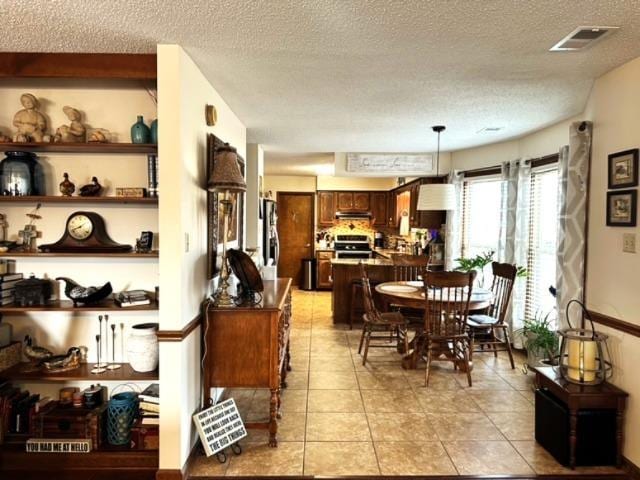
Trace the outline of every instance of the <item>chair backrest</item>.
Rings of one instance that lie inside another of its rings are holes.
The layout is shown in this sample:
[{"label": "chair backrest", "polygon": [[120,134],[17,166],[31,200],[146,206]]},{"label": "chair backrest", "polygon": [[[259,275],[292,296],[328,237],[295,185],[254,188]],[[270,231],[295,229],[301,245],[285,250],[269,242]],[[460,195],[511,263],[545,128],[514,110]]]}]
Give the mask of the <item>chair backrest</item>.
[{"label": "chair backrest", "polygon": [[492,267],[493,279],[491,289],[494,298],[487,314],[497,319],[501,324],[505,321],[512,294],[514,284],[517,274],[517,266],[506,263],[493,262]]},{"label": "chair backrest", "polygon": [[377,309],[375,305],[370,283],[365,264],[361,262],[360,267],[362,286],[362,294],[365,313],[365,321],[376,322],[381,319],[380,313]]},{"label": "chair backrest", "polygon": [[423,281],[425,289],[425,312],[424,316],[425,326],[425,332],[429,335],[433,335],[447,337],[459,335],[465,333],[473,282],[476,275],[476,271],[466,272],[455,272],[449,271],[435,272],[426,270],[423,276]]},{"label": "chair backrest", "polygon": [[393,268],[394,281],[416,281],[418,278],[428,266],[430,262],[430,257],[426,255],[420,255],[416,256],[412,255],[403,255],[393,254],[391,257]]}]

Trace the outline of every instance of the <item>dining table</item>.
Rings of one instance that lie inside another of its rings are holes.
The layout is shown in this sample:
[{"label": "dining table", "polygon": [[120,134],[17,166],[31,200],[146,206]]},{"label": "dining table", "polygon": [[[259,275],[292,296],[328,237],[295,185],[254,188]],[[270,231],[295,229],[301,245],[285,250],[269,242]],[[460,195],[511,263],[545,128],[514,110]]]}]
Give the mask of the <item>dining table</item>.
[{"label": "dining table", "polygon": [[[425,289],[422,280],[416,281],[394,281],[381,283],[375,286],[375,291],[382,299],[384,304],[424,311],[426,307],[425,296]],[[408,369],[416,369],[420,357],[422,353],[422,348],[424,344],[425,336],[423,329],[417,329],[415,337],[411,340],[410,345],[413,348],[403,357],[402,364],[403,368]],[[469,312],[482,311],[490,306],[494,297],[491,290],[475,287],[472,290],[469,302]],[[462,361],[457,364],[462,371],[466,370],[466,365]],[[450,349],[445,348],[441,353],[447,354],[451,354]],[[429,290],[431,296],[434,290]]]}]

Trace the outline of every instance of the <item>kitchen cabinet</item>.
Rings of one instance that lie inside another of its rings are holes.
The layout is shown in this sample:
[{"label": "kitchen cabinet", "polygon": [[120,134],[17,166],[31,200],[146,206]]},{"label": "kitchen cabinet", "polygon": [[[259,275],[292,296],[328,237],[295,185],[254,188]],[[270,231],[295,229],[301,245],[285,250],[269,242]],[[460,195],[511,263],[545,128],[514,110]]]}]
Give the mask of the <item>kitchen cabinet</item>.
[{"label": "kitchen cabinet", "polygon": [[336,192],[337,200],[337,211],[362,212],[369,212],[370,204],[369,192]]},{"label": "kitchen cabinet", "polygon": [[354,207],[353,198],[353,192],[336,192],[337,200],[337,211],[352,211]]},{"label": "kitchen cabinet", "polygon": [[316,287],[318,290],[325,289],[331,289],[333,285],[332,272],[332,266],[331,261],[334,257],[334,251],[318,251],[316,254]]},{"label": "kitchen cabinet", "polygon": [[388,223],[387,213],[388,211],[388,193],[383,191],[384,192],[371,192],[369,197],[370,209],[372,217],[374,220],[373,226],[378,227],[385,227]]},{"label": "kitchen cabinet", "polygon": [[336,197],[335,192],[322,191],[317,193],[318,199],[318,225],[329,227],[333,225],[335,220],[336,206]]},{"label": "kitchen cabinet", "polygon": [[392,191],[387,193],[387,226],[392,228],[396,228],[398,224],[397,225],[396,204],[396,195],[394,191]]},{"label": "kitchen cabinet", "polygon": [[370,211],[370,196],[369,192],[353,192],[353,209],[356,211],[362,211],[366,212]]},{"label": "kitchen cabinet", "polygon": [[420,182],[416,182],[410,186],[410,191],[410,227],[420,227],[420,213],[417,209],[417,205],[420,187]]}]

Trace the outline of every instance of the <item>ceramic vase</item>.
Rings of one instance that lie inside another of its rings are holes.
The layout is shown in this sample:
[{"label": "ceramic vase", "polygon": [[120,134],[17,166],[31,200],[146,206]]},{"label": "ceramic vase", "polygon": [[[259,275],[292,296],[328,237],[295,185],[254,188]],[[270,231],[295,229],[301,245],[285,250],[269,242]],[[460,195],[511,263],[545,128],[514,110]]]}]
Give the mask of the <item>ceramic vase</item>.
[{"label": "ceramic vase", "polygon": [[133,370],[141,373],[154,371],[157,368],[159,360],[159,353],[158,342],[156,334],[158,329],[158,323],[146,323],[134,325],[131,330],[131,333],[128,339],[127,348],[128,360]]},{"label": "ceramic vase", "polygon": [[31,196],[44,195],[45,190],[44,187],[45,180],[43,170],[34,153],[21,151],[5,151],[6,158],[0,162],[0,195],[17,196]]},{"label": "ceramic vase", "polygon": [[131,139],[132,143],[137,144],[145,144],[150,142],[150,129],[145,124],[143,120],[143,116],[137,116],[137,122],[132,125],[131,130]]},{"label": "ceramic vase", "polygon": [[150,132],[150,141],[153,145],[158,143],[158,120],[156,119],[151,123]]}]

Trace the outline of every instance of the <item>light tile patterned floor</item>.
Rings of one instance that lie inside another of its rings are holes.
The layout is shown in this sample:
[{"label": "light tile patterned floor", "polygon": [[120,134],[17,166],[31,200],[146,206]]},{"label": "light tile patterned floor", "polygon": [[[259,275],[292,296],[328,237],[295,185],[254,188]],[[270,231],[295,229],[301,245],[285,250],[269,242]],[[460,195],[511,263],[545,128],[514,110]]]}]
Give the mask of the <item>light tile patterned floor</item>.
[{"label": "light tile patterned floor", "polygon": [[[573,472],[561,466],[534,441],[532,376],[521,373],[522,357],[517,358],[517,370],[511,370],[507,357],[502,354],[496,359],[490,354],[475,355],[472,387],[468,388],[465,375],[454,372],[451,364],[443,362],[434,366],[428,388],[424,388],[424,364],[416,371],[404,371],[400,365],[400,355],[393,349],[372,349],[366,366],[357,351],[361,330],[333,326],[331,314],[331,292],[308,292],[295,290],[293,297],[293,327],[291,337],[292,371],[287,378],[288,388],[283,391],[282,419],[279,425],[279,448],[267,447],[267,432],[263,430],[250,431],[250,436],[242,441],[243,453],[239,456],[231,455],[226,464],[219,464],[215,458],[198,457],[191,476],[313,475],[471,475],[593,473],[619,473],[613,468],[581,468]],[[244,420],[268,418],[269,394],[262,390],[227,390],[226,395],[235,398]]]}]

